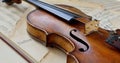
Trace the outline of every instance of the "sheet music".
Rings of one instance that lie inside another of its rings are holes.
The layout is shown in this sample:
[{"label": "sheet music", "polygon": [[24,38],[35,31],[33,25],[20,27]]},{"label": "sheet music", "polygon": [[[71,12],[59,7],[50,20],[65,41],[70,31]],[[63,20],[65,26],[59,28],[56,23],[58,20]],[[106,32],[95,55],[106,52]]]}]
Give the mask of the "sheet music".
[{"label": "sheet music", "polygon": [[[100,25],[99,23],[100,27],[101,27],[105,29],[112,30],[114,30],[118,28],[118,27],[115,26],[116,23],[119,23],[120,23],[119,20],[120,22],[120,19],[118,19],[120,16],[120,14],[115,13],[111,11],[101,10],[103,11],[99,10],[101,11],[98,10],[97,12],[91,12],[90,15],[91,17],[92,15],[93,19],[96,19],[100,21]],[[113,23],[115,20],[117,22],[115,23]],[[113,21],[113,20],[114,20],[114,21]]]},{"label": "sheet music", "polygon": [[29,63],[15,51],[3,41],[0,39],[0,63]]},{"label": "sheet music", "polygon": [[[0,3],[0,32],[3,32],[1,33],[8,37],[19,47],[27,53],[29,57],[33,58],[33,60],[36,60],[35,63],[40,61],[40,59],[44,57],[44,56],[47,52],[48,51],[46,47],[41,45],[42,44],[37,44],[40,43],[33,40],[33,39],[29,37],[29,35],[26,30],[26,26],[19,30],[18,35],[16,35],[14,36],[15,31],[17,31],[14,29],[18,27],[15,27],[19,24],[21,17],[27,9],[28,7],[29,9],[29,5],[24,2],[22,4],[18,4],[20,5],[15,4],[11,6],[9,6],[4,3]],[[22,31],[21,31],[22,29],[24,34],[22,36]],[[24,25],[26,25],[26,23],[25,23],[26,21],[24,21]],[[13,63],[17,63],[15,62],[10,62]],[[13,33],[13,35],[9,35],[11,34]],[[14,37],[14,40],[12,40],[13,39]],[[43,48],[43,52],[42,50]],[[20,63],[22,63],[21,61]]]},{"label": "sheet music", "polygon": [[[86,0],[86,2],[95,3],[96,3],[102,6],[103,8],[103,9],[107,10],[111,10],[116,12],[120,12],[120,1],[118,0]],[[79,1],[83,1],[85,0],[81,0]]]},{"label": "sheet music", "polygon": [[[11,32],[19,20],[21,16],[25,11],[28,7],[26,3],[22,2],[24,3],[19,5],[15,4],[11,6],[9,6],[2,2],[0,2],[0,32],[1,32],[7,35],[10,31]],[[23,4],[24,4],[24,5],[23,6]],[[25,5],[26,5],[26,6],[25,7]]]},{"label": "sheet music", "polygon": [[[81,9],[79,10],[81,10],[87,14],[87,15],[92,16],[93,19],[96,19],[100,21],[100,25],[99,23],[100,27],[101,27],[105,29],[112,30],[114,30],[120,28],[120,26],[116,23],[119,23],[120,24],[119,20],[120,22],[120,19],[117,18],[120,18],[120,1],[106,0],[86,0],[86,2],[88,2],[92,4],[95,3],[99,5],[101,7],[99,8],[89,10],[90,7],[90,6],[87,8],[85,6],[86,9],[79,8]],[[83,0],[78,0],[81,1],[85,1]],[[86,11],[88,9],[87,13]]]}]

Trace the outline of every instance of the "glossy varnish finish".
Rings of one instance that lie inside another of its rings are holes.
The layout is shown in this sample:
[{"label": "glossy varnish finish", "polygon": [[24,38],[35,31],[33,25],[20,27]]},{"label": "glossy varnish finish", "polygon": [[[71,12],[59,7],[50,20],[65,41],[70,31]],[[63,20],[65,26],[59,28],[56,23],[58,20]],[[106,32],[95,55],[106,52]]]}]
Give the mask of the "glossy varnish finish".
[{"label": "glossy varnish finish", "polygon": [[[75,27],[73,27],[68,24],[64,22],[60,19],[42,10],[34,10],[36,11],[32,11],[28,16],[28,32],[34,36],[40,39],[40,40],[42,39],[38,37],[39,34],[34,35],[34,32],[36,31],[31,31],[29,27],[30,27],[30,26],[35,28],[40,29],[39,31],[41,32],[40,30],[43,29],[47,32],[46,37],[44,37],[45,41],[46,41],[46,45],[51,45],[56,46],[63,50],[68,56],[69,59],[68,59],[67,63],[75,63],[73,62],[78,63],[76,62],[81,63],[118,63],[120,62],[119,58],[120,60],[120,55],[118,50],[112,47],[105,42],[106,39],[108,35],[106,34],[108,34],[105,30],[101,30],[101,28],[99,32],[95,32],[87,36],[86,36],[88,40],[88,42],[83,35],[80,35],[83,33],[79,32],[80,31],[74,33],[76,36],[82,39],[88,43],[90,48],[87,51],[83,52],[79,51],[79,48],[86,48],[86,47],[72,38],[69,34],[70,30],[75,29]],[[81,28],[78,27],[76,30],[81,30],[83,29],[81,25]],[[79,24],[78,26],[80,26]],[[64,47],[65,46],[67,47]]]},{"label": "glossy varnish finish", "polygon": [[[100,29],[99,32],[95,32],[86,36],[83,35],[82,32],[84,33],[84,26],[82,26],[86,23],[83,24],[79,23],[75,23],[70,25],[70,24],[64,22],[64,20],[52,15],[52,14],[46,12],[42,10],[34,10],[29,14],[27,18],[28,18],[27,25],[28,23],[28,27],[27,29],[30,34],[35,37],[45,42],[47,46],[54,46],[58,47],[68,55],[67,58],[67,63],[120,63],[120,51],[109,45],[105,42],[105,41],[108,36],[108,32],[104,30]],[[73,30],[77,30],[77,32],[73,32],[73,34],[83,40],[89,45],[89,49],[88,50],[83,52],[79,50],[81,48],[86,49],[85,45],[77,41],[70,36],[70,31]],[[85,18],[79,18],[78,20],[83,22],[87,20],[89,21],[89,19],[84,17]],[[13,0],[11,1],[16,3],[17,2],[22,0]]]}]

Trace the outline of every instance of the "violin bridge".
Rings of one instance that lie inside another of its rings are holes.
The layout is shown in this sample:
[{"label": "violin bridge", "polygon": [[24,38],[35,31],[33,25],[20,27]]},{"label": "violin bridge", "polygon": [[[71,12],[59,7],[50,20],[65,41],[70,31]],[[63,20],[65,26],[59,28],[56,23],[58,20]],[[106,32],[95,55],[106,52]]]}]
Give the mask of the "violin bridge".
[{"label": "violin bridge", "polygon": [[98,31],[99,25],[99,21],[95,20],[85,23],[85,34],[87,35],[95,31]]}]

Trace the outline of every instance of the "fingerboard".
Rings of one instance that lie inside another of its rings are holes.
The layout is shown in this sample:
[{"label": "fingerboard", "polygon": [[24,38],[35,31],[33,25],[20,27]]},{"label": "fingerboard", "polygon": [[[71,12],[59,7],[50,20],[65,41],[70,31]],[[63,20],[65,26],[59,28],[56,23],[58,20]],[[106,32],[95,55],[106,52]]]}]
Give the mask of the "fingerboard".
[{"label": "fingerboard", "polygon": [[37,0],[28,0],[26,1],[34,5],[47,11],[63,19],[64,19],[69,22],[73,20],[75,20],[75,18],[82,17],[74,13],[68,11],[55,6],[41,1]]}]

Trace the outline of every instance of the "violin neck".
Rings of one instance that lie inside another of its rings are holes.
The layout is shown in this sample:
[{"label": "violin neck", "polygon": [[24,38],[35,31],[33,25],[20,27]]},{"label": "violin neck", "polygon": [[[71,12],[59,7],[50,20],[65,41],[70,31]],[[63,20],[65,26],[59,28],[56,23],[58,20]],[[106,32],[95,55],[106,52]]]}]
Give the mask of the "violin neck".
[{"label": "violin neck", "polygon": [[67,22],[71,22],[71,21],[75,20],[75,18],[81,17],[80,16],[71,12],[65,10],[57,7],[53,5],[48,4],[44,2],[37,0],[25,0],[28,2],[42,9],[55,15],[67,21]]}]

